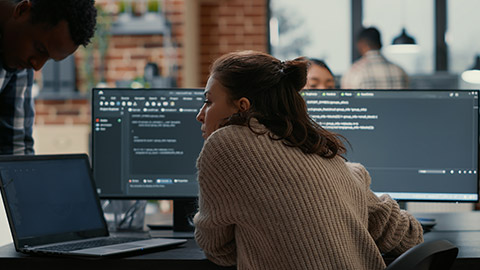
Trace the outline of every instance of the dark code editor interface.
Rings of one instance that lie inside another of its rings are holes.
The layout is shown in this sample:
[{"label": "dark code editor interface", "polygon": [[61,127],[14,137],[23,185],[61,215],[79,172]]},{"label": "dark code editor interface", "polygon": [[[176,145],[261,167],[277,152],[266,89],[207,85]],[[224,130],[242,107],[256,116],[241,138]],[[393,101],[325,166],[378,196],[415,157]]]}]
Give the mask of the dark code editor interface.
[{"label": "dark code editor interface", "polygon": [[386,193],[399,200],[421,200],[476,201],[478,194],[478,91],[464,90],[441,91],[429,90],[418,91],[408,90],[380,90],[334,91],[306,90],[301,93],[305,100],[310,117],[326,129],[342,135],[348,140],[346,157],[348,161],[361,163],[366,167],[372,178],[371,189],[379,195]]},{"label": "dark code editor interface", "polygon": [[195,163],[203,145],[200,128],[200,123],[196,121],[196,116],[204,101],[203,89],[163,89],[159,90],[119,89],[94,89],[93,98],[92,130],[93,134],[93,170],[98,192],[101,197],[120,197],[124,196],[135,197],[196,197],[198,192]]}]

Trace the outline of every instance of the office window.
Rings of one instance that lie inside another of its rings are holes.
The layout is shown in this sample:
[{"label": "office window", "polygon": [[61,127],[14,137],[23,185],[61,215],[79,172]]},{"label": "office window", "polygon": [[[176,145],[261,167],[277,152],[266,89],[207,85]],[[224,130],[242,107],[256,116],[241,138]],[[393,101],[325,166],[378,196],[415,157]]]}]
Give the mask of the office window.
[{"label": "office window", "polygon": [[[363,25],[366,27],[374,26],[380,31],[382,36],[383,50],[384,55],[391,61],[400,65],[410,74],[422,74],[434,72],[434,63],[435,59],[434,54],[434,0],[404,0],[400,1],[394,0],[363,0]],[[392,50],[390,46],[394,38],[398,36],[405,26],[408,34],[414,38],[419,46],[419,51],[405,53]]]},{"label": "office window", "polygon": [[270,0],[270,9],[271,13],[270,24],[270,35],[271,53],[276,57],[283,60],[290,59],[300,56],[314,57],[325,60],[334,73],[339,75],[345,72],[351,65],[351,0],[339,0],[335,1],[323,0],[304,0],[300,1],[278,0]]},{"label": "office window", "polygon": [[453,73],[461,73],[474,65],[475,56],[480,54],[480,36],[479,32],[480,18],[477,13],[480,9],[480,1],[476,0],[451,0],[447,2],[447,32],[446,39],[449,50],[449,71]]}]

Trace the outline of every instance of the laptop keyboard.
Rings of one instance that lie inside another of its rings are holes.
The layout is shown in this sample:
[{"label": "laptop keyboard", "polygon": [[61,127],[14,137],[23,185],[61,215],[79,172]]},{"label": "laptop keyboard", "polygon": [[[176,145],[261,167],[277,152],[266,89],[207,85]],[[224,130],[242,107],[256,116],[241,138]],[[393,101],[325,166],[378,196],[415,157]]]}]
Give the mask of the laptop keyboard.
[{"label": "laptop keyboard", "polygon": [[105,246],[125,243],[142,240],[146,239],[133,238],[117,237],[112,238],[107,238],[97,239],[89,241],[74,243],[54,245],[55,246],[43,247],[39,249],[49,251],[71,251],[84,249],[88,248],[92,248]]}]

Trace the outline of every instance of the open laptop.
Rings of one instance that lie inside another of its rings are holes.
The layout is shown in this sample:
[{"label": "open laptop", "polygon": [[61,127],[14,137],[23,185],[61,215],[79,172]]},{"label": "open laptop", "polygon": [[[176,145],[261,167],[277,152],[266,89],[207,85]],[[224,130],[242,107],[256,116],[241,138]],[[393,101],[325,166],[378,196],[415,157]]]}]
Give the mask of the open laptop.
[{"label": "open laptop", "polygon": [[178,245],[187,242],[183,239],[145,238],[135,239],[110,236],[92,177],[88,157],[84,154],[67,155],[9,156],[0,156],[0,187],[16,250],[25,253],[34,253],[81,256],[106,256],[168,246]]}]

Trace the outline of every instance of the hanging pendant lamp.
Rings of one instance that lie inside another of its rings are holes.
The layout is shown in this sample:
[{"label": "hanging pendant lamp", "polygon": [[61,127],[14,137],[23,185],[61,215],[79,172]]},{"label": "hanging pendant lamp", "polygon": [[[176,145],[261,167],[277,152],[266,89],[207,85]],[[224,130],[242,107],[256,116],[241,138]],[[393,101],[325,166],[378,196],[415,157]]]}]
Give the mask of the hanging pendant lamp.
[{"label": "hanging pendant lamp", "polygon": [[405,28],[402,28],[402,33],[398,36],[393,39],[392,44],[393,45],[415,45],[416,43],[415,39],[407,34]]},{"label": "hanging pendant lamp", "polygon": [[463,80],[469,83],[476,84],[480,84],[480,55],[477,55],[476,57],[475,64],[469,69],[463,72],[461,76]]},{"label": "hanging pendant lamp", "polygon": [[405,28],[402,28],[402,30],[401,34],[393,39],[392,44],[393,45],[388,46],[388,51],[392,53],[403,54],[419,53],[420,49],[418,45],[417,45],[415,40],[412,36],[408,35]]}]

